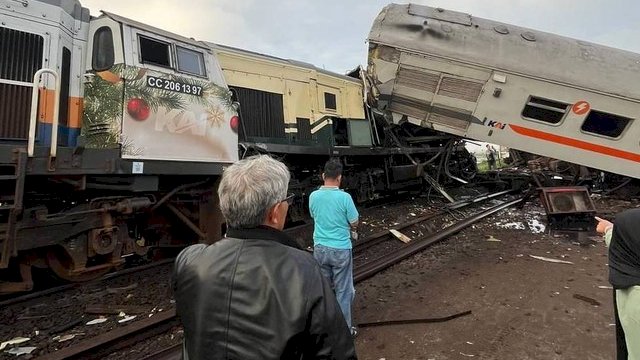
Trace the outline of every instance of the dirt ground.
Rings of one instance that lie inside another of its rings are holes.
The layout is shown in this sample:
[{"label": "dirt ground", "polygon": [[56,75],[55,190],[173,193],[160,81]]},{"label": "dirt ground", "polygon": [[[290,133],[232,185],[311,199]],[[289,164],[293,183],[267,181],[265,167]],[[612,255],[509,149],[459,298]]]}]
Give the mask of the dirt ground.
[{"label": "dirt ground", "polygon": [[[584,359],[613,359],[615,354],[612,297],[608,282],[607,251],[603,242],[594,234],[583,234],[579,239],[554,235],[547,230],[541,232],[540,223],[544,223],[543,210],[536,200],[519,209],[510,209],[483,220],[474,226],[356,286],[354,323],[436,317],[441,317],[469,310],[471,314],[448,322],[361,328],[355,343],[360,359]],[[610,202],[596,200],[597,206],[605,214],[633,205],[629,202]],[[552,263],[536,259],[530,255],[569,261],[574,264]]]}]

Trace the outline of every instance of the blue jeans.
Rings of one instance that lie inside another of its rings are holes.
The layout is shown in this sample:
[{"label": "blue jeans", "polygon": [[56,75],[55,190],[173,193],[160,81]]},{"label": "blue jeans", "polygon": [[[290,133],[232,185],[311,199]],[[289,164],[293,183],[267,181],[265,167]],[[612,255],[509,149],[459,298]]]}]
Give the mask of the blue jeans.
[{"label": "blue jeans", "polygon": [[329,281],[335,292],[338,303],[349,328],[352,329],[351,307],[355,294],[355,289],[353,283],[353,270],[352,249],[337,249],[320,245],[315,245],[313,255],[320,265],[321,270],[323,274]]}]

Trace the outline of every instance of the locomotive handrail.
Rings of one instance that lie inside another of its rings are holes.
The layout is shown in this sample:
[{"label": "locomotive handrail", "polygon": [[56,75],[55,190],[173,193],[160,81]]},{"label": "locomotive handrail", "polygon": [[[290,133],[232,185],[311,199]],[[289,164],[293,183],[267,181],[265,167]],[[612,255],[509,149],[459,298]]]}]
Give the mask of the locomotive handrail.
[{"label": "locomotive handrail", "polygon": [[33,157],[34,153],[36,128],[38,107],[40,78],[43,74],[48,73],[54,76],[55,80],[54,99],[54,109],[52,123],[52,133],[50,153],[50,158],[55,158],[57,151],[57,145],[58,123],[60,95],[61,81],[59,74],[55,70],[49,69],[39,69],[34,75],[32,89],[31,112],[30,118],[28,140],[28,156]]}]

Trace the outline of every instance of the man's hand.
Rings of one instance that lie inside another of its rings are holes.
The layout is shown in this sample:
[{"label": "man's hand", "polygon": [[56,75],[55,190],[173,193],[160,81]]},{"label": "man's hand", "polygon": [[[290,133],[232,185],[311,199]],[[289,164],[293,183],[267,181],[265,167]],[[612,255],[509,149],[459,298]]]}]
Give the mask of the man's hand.
[{"label": "man's hand", "polygon": [[596,227],[596,231],[600,234],[604,234],[608,229],[613,227],[613,223],[607,220],[597,217],[594,218],[598,221],[598,223]]}]

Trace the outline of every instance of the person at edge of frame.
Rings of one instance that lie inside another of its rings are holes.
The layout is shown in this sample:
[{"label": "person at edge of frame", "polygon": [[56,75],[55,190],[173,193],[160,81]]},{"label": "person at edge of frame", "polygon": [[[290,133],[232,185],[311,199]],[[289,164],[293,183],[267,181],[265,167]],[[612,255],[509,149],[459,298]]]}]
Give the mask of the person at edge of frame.
[{"label": "person at edge of frame", "polygon": [[309,209],[314,222],[314,231],[313,235],[314,245],[314,256],[320,265],[322,272],[334,288],[337,299],[345,319],[355,338],[357,330],[352,324],[351,309],[355,294],[353,279],[352,239],[357,240],[357,228],[359,215],[351,196],[346,192],[340,189],[342,178],[342,165],[337,159],[331,159],[325,164],[322,176],[325,185],[312,192],[309,198]]},{"label": "person at edge of frame", "polygon": [[613,287],[614,307],[614,312],[616,327],[617,360],[640,360],[640,209],[632,209],[621,212],[617,215],[614,223],[595,217],[598,222],[596,229],[598,233],[602,234],[608,249],[609,281]]},{"label": "person at edge of frame", "polygon": [[357,359],[354,342],[329,283],[324,277],[315,259],[282,230],[294,195],[287,195],[290,173],[284,164],[265,155],[242,159],[225,170],[218,188],[220,208],[229,228],[225,237],[212,245],[198,244],[187,247],[176,257],[173,276],[173,291],[176,302],[176,310],[184,326],[183,359],[190,360],[219,359]]}]

